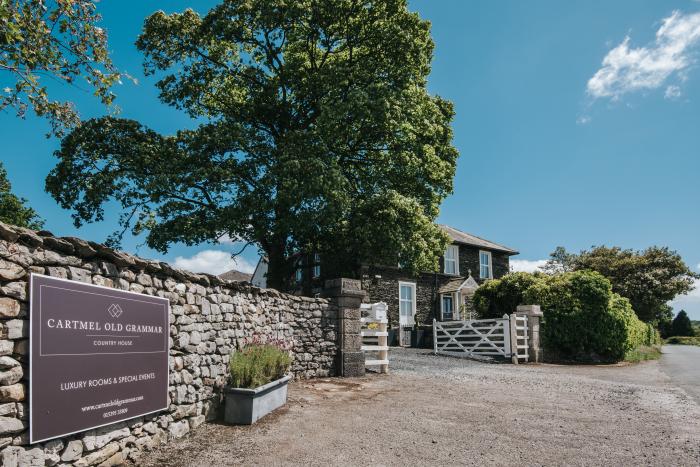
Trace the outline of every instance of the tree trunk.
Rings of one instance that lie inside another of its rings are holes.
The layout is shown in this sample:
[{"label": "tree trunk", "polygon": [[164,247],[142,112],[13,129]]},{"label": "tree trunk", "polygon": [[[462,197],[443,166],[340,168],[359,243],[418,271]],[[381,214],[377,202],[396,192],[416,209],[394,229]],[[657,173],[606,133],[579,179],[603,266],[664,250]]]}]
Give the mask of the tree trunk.
[{"label": "tree trunk", "polygon": [[286,291],[286,286],[289,279],[289,273],[287,265],[287,259],[285,256],[283,247],[274,246],[267,252],[268,258],[267,287],[282,291]]}]

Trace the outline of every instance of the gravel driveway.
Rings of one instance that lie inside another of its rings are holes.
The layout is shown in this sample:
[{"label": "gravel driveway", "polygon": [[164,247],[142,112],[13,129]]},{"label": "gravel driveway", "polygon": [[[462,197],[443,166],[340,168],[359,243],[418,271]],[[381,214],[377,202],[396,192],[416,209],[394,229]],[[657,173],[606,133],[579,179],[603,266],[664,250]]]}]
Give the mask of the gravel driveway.
[{"label": "gravel driveway", "polygon": [[251,427],[234,427],[207,423],[190,435],[142,457],[142,466],[259,465],[565,465],[700,465],[700,406],[681,389],[675,387],[655,362],[615,366],[571,366],[490,364],[433,355],[423,350],[391,349],[391,375],[370,375],[364,378],[315,380],[292,383],[288,406]]}]

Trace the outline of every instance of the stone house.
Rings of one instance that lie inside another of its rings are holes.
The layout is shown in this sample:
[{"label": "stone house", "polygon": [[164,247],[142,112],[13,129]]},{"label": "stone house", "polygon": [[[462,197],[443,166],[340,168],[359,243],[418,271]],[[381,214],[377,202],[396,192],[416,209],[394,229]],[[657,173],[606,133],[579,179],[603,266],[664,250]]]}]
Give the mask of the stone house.
[{"label": "stone house", "polygon": [[486,280],[501,277],[510,271],[509,257],[518,254],[516,250],[445,225],[440,225],[452,240],[440,261],[439,270],[432,272],[422,272],[415,277],[398,267],[384,266],[364,266],[362,276],[362,287],[368,294],[369,301],[374,302],[382,301],[387,303],[390,323],[392,327],[400,327],[404,328],[430,324],[434,318],[439,321],[458,320],[469,316],[471,296],[478,286]]},{"label": "stone house", "polygon": [[[388,304],[390,326],[406,328],[431,323],[433,318],[441,321],[462,319],[469,312],[471,296],[476,288],[487,279],[499,278],[510,271],[509,258],[519,253],[513,249],[446,225],[439,225],[452,240],[440,261],[439,270],[412,275],[398,266],[372,265],[363,265],[356,275],[360,279],[368,301],[375,302],[383,301]],[[290,292],[302,295],[315,295],[323,293],[323,281],[332,277],[324,277],[323,259],[318,255],[299,255],[298,263]]]}]

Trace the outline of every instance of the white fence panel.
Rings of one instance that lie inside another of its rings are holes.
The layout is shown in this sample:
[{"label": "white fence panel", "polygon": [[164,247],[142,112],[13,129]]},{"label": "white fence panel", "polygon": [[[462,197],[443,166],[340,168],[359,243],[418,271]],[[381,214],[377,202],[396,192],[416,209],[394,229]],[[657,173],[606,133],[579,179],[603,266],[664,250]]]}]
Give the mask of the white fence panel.
[{"label": "white fence panel", "polygon": [[433,333],[434,353],[455,356],[498,356],[506,358],[513,358],[514,363],[521,359],[528,360],[528,340],[527,317],[515,315],[494,319],[440,322],[433,320]]},{"label": "white fence panel", "polygon": [[361,304],[361,311],[369,316],[361,317],[361,334],[362,344],[361,349],[365,355],[365,367],[378,367],[379,373],[388,373],[389,362],[388,357],[388,321],[386,315],[387,305],[382,302],[374,304]]}]

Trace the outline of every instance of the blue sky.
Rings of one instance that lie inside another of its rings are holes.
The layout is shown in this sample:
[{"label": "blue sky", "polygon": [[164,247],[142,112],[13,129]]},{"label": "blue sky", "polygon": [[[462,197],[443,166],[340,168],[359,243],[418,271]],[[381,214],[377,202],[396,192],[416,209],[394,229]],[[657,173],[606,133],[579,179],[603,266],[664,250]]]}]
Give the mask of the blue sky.
[{"label": "blue sky", "polygon": [[[454,193],[443,205],[440,221],[520,250],[516,267],[531,270],[559,244],[575,251],[602,243],[636,249],[663,244],[677,250],[696,271],[700,271],[700,153],[700,68],[700,3],[692,1],[505,1],[413,0],[410,7],[431,21],[436,50],[429,90],[455,102],[457,115],[454,123],[455,145],[460,153]],[[153,1],[130,2],[128,10],[122,2],[104,1],[99,3],[116,65],[139,79],[137,85],[126,81],[115,89],[123,117],[136,119],[157,130],[167,133],[192,124],[184,115],[159,103],[152,79],[141,75],[141,56],[133,45],[145,17],[159,8],[174,13],[194,4],[203,13],[215,2]],[[44,177],[55,164],[52,154],[59,142],[42,137],[49,127],[39,119],[18,120],[10,113],[0,114],[3,148],[0,154],[18,194],[27,198],[46,220],[46,227],[57,235],[76,235],[101,242],[115,227],[116,214],[104,222],[74,229],[68,212],[61,210],[43,190]],[[159,258],[187,268],[217,272],[234,265],[228,254],[236,245],[175,246],[163,256],[142,245],[143,239],[127,238],[123,248],[146,257]],[[85,91],[71,87],[59,91],[76,102],[83,117],[100,116],[105,110]],[[700,320],[700,289],[673,304]],[[251,248],[238,260],[239,269],[251,269],[258,254]]]}]

